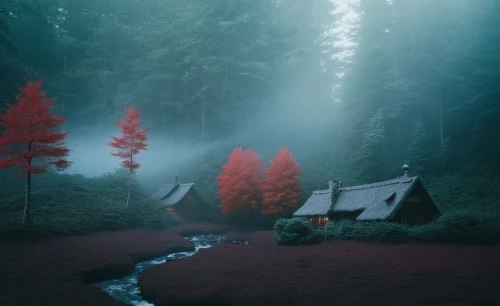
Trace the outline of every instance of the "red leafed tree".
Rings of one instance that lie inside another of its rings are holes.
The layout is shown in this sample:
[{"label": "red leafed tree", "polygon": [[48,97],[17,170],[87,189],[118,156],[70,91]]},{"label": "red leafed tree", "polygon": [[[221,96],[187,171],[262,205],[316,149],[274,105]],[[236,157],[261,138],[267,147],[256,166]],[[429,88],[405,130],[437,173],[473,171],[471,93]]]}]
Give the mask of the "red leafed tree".
[{"label": "red leafed tree", "polygon": [[272,215],[280,217],[298,207],[300,193],[299,178],[298,178],[301,172],[300,167],[287,148],[285,148],[280,150],[278,154],[271,160],[270,166],[266,173],[264,184],[262,210],[264,215]]},{"label": "red leafed tree", "polygon": [[66,158],[70,150],[63,144],[68,132],[56,132],[50,131],[66,120],[58,117],[50,111],[56,99],[48,98],[41,89],[42,81],[34,82],[28,81],[25,86],[20,89],[20,94],[16,95],[17,105],[9,105],[5,114],[0,114],[0,125],[4,130],[0,140],[0,168],[19,167],[23,170],[17,175],[26,178],[26,187],[25,204],[23,218],[23,226],[31,224],[30,212],[31,174],[40,174],[52,168],[63,170],[72,164]]},{"label": "red leafed tree", "polygon": [[240,148],[235,148],[228,158],[228,163],[223,166],[222,172],[218,175],[216,179],[219,185],[219,196],[221,200],[221,213],[225,215],[234,214],[244,214],[258,209],[261,200],[262,180],[264,168],[259,157],[253,149],[250,149],[245,152]]},{"label": "red leafed tree", "polygon": [[141,165],[136,161],[135,157],[139,152],[141,150],[147,150],[147,128],[141,128],[141,122],[139,122],[140,115],[136,108],[132,106],[126,109],[124,118],[118,121],[117,124],[120,128],[123,137],[116,137],[112,136],[113,141],[108,144],[112,147],[118,149],[118,153],[112,153],[113,156],[116,156],[122,159],[122,166],[129,170],[128,195],[126,205],[128,206],[131,190],[131,180],[132,176]]}]

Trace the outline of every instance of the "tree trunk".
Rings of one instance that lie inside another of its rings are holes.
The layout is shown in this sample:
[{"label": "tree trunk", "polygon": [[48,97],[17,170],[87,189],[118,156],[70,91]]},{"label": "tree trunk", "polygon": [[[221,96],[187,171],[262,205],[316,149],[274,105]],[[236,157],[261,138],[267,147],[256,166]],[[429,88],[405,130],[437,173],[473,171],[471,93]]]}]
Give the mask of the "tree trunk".
[{"label": "tree trunk", "polygon": [[105,23],[104,28],[104,82],[106,82],[107,72],[107,26]]},{"label": "tree trunk", "polygon": [[203,154],[204,148],[204,143],[205,125],[205,102],[204,97],[202,102],[201,117],[201,150]]},{"label": "tree trunk", "polygon": [[228,62],[227,55],[227,33],[224,33],[224,52],[225,70],[225,85],[227,90],[228,74],[228,67],[227,60]]},{"label": "tree trunk", "polygon": [[128,209],[130,197],[131,191],[131,182],[132,172],[129,173],[128,189],[128,193],[126,205]]},{"label": "tree trunk", "polygon": [[131,149],[130,156],[130,170],[129,174],[128,189],[128,193],[126,205],[128,209],[128,207],[130,198],[131,190],[131,179],[133,172],[132,168],[133,156],[132,151]]},{"label": "tree trunk", "polygon": [[[30,226],[31,224],[31,220],[29,211],[30,207],[31,184],[31,171],[29,171],[27,175],[26,187],[25,202],[23,218],[23,226],[26,228]],[[28,168],[31,164],[31,159],[29,159],[28,162]],[[31,145],[29,145],[28,147],[30,151],[31,149]]]},{"label": "tree trunk", "polygon": [[[65,42],[64,61],[63,79],[62,83],[63,82],[62,86],[63,96],[66,92],[66,84],[67,64],[67,34],[66,34],[65,38]],[[61,101],[61,116],[64,116],[64,98],[62,98]],[[60,129],[61,132],[64,132],[65,128],[65,122],[63,122]]]},{"label": "tree trunk", "polygon": [[[204,92],[202,93],[201,112],[201,123],[200,140],[200,144],[201,152],[203,155],[204,151],[205,131],[206,117],[206,99],[205,97],[206,93]],[[204,81],[205,87],[207,83],[206,79],[205,78],[205,83]],[[206,90],[206,86],[205,88],[204,91]]]},{"label": "tree trunk", "polygon": [[398,158],[401,158],[403,154],[402,153],[402,143],[401,145],[402,139],[401,122],[401,118],[398,113],[398,137],[397,150]]},{"label": "tree trunk", "polygon": [[440,149],[442,150],[444,145],[444,141],[443,126],[443,108],[442,93],[440,93],[440,100],[439,98],[440,106]]},{"label": "tree trunk", "polygon": [[167,116],[166,111],[167,113],[166,107],[164,107],[163,116],[162,114],[163,128],[163,137],[166,138],[167,132]]}]

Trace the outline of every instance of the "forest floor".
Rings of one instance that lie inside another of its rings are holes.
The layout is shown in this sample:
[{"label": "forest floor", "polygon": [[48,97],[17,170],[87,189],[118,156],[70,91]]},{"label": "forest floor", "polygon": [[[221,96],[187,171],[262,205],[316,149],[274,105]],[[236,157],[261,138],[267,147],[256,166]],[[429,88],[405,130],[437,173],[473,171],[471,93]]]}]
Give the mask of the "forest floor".
[{"label": "forest floor", "polygon": [[62,305],[70,305],[74,306],[83,305],[126,305],[113,299],[106,293],[88,283],[128,275],[133,271],[136,262],[157,257],[168,253],[194,250],[193,244],[181,237],[186,235],[220,233],[227,231],[226,227],[208,223],[199,223],[180,225],[166,230],[146,230],[140,229],[98,233],[89,235],[46,238],[34,241],[0,243],[0,305],[16,306],[21,305],[49,305],[53,306]]},{"label": "forest floor", "polygon": [[164,305],[274,305],[415,305],[500,305],[500,246],[479,246],[423,243],[389,244],[372,242],[330,241],[315,245],[297,246],[276,246],[273,242],[273,231],[261,231],[253,233],[236,235],[227,239],[250,240],[248,245],[229,244],[225,243],[208,249],[202,249],[193,256],[153,267],[143,272],[138,279],[143,295],[157,306]]}]

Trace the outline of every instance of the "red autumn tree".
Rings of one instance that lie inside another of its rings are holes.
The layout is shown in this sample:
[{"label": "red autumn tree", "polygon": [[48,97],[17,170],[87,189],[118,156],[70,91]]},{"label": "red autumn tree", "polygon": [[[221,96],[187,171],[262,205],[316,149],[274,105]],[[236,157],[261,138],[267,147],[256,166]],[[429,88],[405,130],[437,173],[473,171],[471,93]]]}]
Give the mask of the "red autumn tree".
[{"label": "red autumn tree", "polygon": [[222,172],[218,175],[216,179],[219,185],[219,189],[218,193],[221,200],[221,213],[225,215],[234,214],[244,214],[258,209],[261,198],[262,182],[262,177],[264,172],[264,168],[259,157],[253,149],[250,149],[245,152],[240,148],[235,148],[228,158],[228,163],[223,166]]},{"label": "red autumn tree", "polygon": [[262,210],[264,215],[272,215],[279,217],[297,208],[299,200],[299,176],[301,172],[300,167],[287,148],[283,148],[279,152],[272,160],[269,168],[266,173],[266,177],[264,183]]},{"label": "red autumn tree", "polygon": [[112,153],[113,156],[116,156],[122,159],[122,166],[129,170],[128,195],[126,204],[128,208],[131,190],[131,182],[132,176],[141,165],[136,161],[135,157],[139,152],[141,150],[147,150],[146,140],[147,142],[147,128],[141,128],[141,122],[139,122],[140,115],[136,108],[132,106],[126,109],[124,118],[118,121],[117,124],[120,128],[123,137],[116,137],[112,136],[113,141],[108,144],[112,147],[118,149],[118,153]]},{"label": "red autumn tree", "polygon": [[66,120],[58,117],[50,111],[56,99],[50,98],[41,90],[42,81],[34,82],[28,81],[24,87],[20,88],[20,94],[16,95],[17,105],[9,105],[5,114],[0,114],[0,125],[4,130],[0,140],[0,168],[19,167],[23,170],[17,175],[26,178],[26,190],[23,220],[23,226],[31,224],[30,212],[31,174],[41,174],[52,168],[63,170],[72,164],[66,158],[70,150],[63,144],[68,132],[56,132],[50,131]]}]

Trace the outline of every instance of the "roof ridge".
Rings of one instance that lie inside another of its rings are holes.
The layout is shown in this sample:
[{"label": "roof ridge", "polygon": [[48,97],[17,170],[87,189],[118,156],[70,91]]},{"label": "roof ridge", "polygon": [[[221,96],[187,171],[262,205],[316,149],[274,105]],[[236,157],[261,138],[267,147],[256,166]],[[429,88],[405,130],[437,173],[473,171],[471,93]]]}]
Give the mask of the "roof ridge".
[{"label": "roof ridge", "polygon": [[413,177],[402,176],[397,184],[393,184],[397,186],[395,186],[390,190],[389,195],[396,194],[396,192],[399,187],[402,183],[405,183],[413,181]]},{"label": "roof ridge", "polygon": [[355,186],[344,187],[340,188],[341,192],[343,190],[347,191],[352,190],[358,190],[365,189],[374,188],[391,185],[410,182],[417,178],[417,176],[413,177],[409,177],[407,180],[403,180],[404,176],[398,178],[375,183],[359,185]]},{"label": "roof ridge", "polygon": [[313,191],[313,193],[318,194],[330,193],[329,192],[328,188],[327,190],[317,190]]}]

